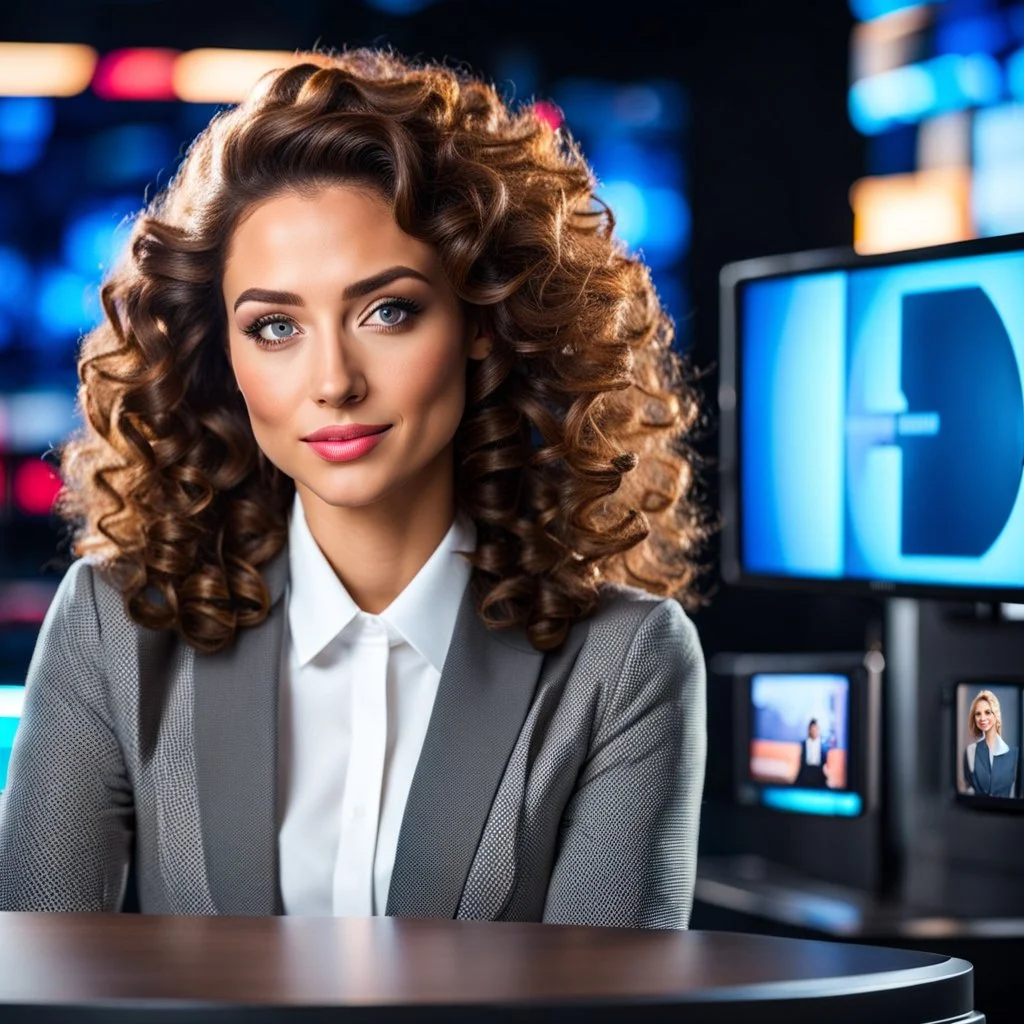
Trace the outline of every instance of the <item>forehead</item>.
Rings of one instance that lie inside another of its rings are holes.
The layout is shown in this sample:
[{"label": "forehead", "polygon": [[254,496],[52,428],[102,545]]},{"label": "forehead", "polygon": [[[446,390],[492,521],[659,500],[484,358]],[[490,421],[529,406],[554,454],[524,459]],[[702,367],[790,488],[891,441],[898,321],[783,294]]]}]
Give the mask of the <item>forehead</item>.
[{"label": "forehead", "polygon": [[302,291],[301,282],[313,283],[318,276],[355,280],[395,264],[406,264],[429,274],[438,271],[438,258],[432,246],[405,233],[396,222],[389,202],[370,189],[347,185],[329,185],[310,192],[285,191],[253,206],[242,216],[229,239],[225,269],[225,286],[235,279],[248,281],[254,275],[282,284],[290,283],[289,290]]}]

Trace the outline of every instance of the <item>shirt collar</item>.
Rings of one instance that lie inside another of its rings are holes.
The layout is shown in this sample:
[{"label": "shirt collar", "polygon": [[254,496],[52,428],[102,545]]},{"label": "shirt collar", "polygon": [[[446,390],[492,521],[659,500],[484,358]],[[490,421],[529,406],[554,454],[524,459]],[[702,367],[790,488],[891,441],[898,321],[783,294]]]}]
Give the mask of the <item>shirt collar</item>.
[{"label": "shirt collar", "polygon": [[[473,569],[457,551],[472,552],[476,547],[476,528],[471,518],[459,512],[439,545],[405,588],[379,616],[386,624],[393,643],[405,640],[441,674],[464,591]],[[296,490],[289,522],[289,571],[288,617],[291,636],[300,664],[304,665],[319,653],[362,612],[336,574],[309,530],[299,495]]]}]

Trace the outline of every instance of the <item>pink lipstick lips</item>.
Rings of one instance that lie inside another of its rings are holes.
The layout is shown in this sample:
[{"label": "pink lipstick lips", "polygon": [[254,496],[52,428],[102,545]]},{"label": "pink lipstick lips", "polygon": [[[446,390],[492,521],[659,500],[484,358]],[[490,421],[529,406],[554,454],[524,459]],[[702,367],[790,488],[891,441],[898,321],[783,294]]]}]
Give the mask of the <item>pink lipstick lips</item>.
[{"label": "pink lipstick lips", "polygon": [[303,438],[317,455],[329,462],[339,462],[350,461],[368,453],[385,437],[390,428],[390,424],[377,425],[352,424],[348,425],[324,427]]}]

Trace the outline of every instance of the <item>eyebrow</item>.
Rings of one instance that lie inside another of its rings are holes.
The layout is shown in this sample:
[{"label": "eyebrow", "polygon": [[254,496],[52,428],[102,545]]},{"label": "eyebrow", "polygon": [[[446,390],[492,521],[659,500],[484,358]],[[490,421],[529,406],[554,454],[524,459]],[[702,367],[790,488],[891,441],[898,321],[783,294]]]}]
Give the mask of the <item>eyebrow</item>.
[{"label": "eyebrow", "polygon": [[[408,277],[414,278],[430,284],[429,278],[410,267],[398,265],[347,286],[342,293],[343,299],[348,300],[364,296],[401,278]],[[295,293],[255,288],[249,288],[242,292],[235,301],[233,309],[237,310],[240,305],[248,301],[254,301],[274,304],[304,306],[301,296]]]}]

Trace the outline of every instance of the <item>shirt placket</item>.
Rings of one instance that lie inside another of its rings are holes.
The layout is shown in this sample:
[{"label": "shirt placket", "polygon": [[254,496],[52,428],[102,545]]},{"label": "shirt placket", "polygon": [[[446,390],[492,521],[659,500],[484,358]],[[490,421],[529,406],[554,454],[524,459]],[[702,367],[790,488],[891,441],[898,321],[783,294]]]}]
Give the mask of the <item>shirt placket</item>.
[{"label": "shirt placket", "polygon": [[385,625],[377,618],[365,617],[356,644],[357,655],[351,682],[351,744],[341,809],[341,831],[334,878],[334,912],[336,916],[373,916],[373,898],[374,862],[379,822],[387,732],[386,688],[389,642]]}]

